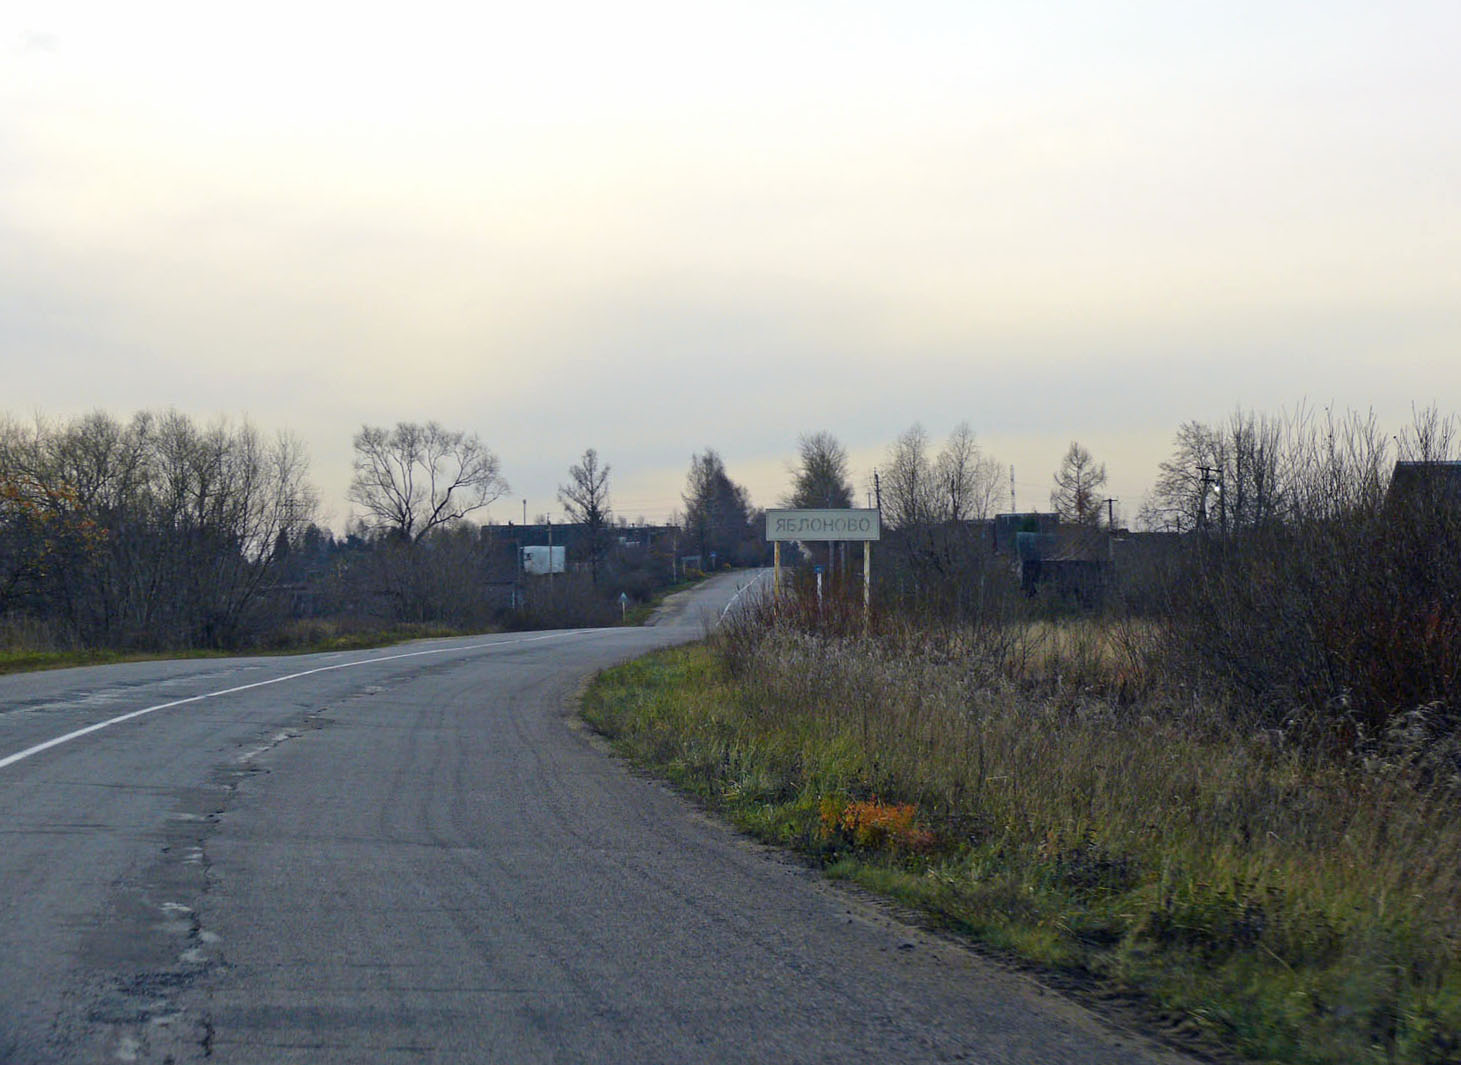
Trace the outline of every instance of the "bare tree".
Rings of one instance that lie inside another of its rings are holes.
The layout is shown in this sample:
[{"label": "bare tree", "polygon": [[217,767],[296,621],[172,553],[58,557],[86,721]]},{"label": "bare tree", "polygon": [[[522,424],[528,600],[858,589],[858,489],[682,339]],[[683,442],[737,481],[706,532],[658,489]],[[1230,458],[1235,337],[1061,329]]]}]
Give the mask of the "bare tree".
[{"label": "bare tree", "polygon": [[[1281,726],[1290,737],[1326,748],[1395,743],[1393,726],[1404,724],[1404,750],[1455,734],[1461,723],[1461,522],[1454,499],[1442,494],[1454,479],[1446,464],[1453,453],[1448,424],[1435,410],[1416,412],[1413,426],[1396,439],[1379,426],[1372,412],[1301,409],[1285,418],[1274,468],[1277,491],[1263,510],[1237,503],[1231,482],[1221,511],[1209,491],[1208,529],[1227,521],[1229,536],[1188,538],[1165,583],[1170,644],[1183,670],[1198,669],[1228,686],[1254,720]],[[1233,433],[1224,430],[1228,461],[1217,469],[1235,471]],[[1418,462],[1396,467],[1395,456]]]},{"label": "bare tree", "polygon": [[1107,478],[1105,464],[1096,465],[1089,451],[1072,441],[1054,478],[1055,485],[1050,496],[1051,508],[1065,521],[1078,524],[1099,525],[1101,513],[1099,490],[1105,485]]},{"label": "bare tree", "polygon": [[1281,516],[1285,521],[1310,520],[1350,521],[1356,512],[1371,513],[1378,509],[1391,461],[1392,437],[1380,429],[1373,412],[1349,411],[1339,414],[1327,407],[1321,413],[1303,406],[1287,420],[1279,476],[1281,496]]},{"label": "bare tree", "polygon": [[830,432],[820,431],[800,436],[798,445],[799,453],[797,465],[792,468],[793,480],[792,490],[784,504],[791,508],[826,508],[841,509],[852,507],[853,491],[848,471],[848,458],[846,450]]},{"label": "bare tree", "polygon": [[916,423],[897,438],[889,451],[882,483],[883,511],[892,528],[910,528],[931,523],[937,506],[934,470],[927,454],[928,438],[921,424]]},{"label": "bare tree", "polygon": [[366,426],[354,437],[355,473],[348,494],[349,500],[362,506],[378,529],[389,531],[409,542],[418,542],[433,529],[489,505],[508,490],[508,483],[501,477],[499,460],[475,435],[446,429],[434,421],[424,425],[402,422],[393,429]]},{"label": "bare tree", "polygon": [[954,429],[933,467],[934,490],[937,494],[938,505],[936,511],[946,520],[957,523],[972,520],[982,520],[988,517],[1000,487],[1002,469],[998,463],[980,452],[975,435],[966,421]]},{"label": "bare tree", "polygon": [[1239,410],[1229,419],[1228,434],[1231,442],[1232,468],[1224,473],[1223,494],[1219,501],[1219,518],[1224,524],[1242,528],[1259,526],[1275,518],[1282,501],[1280,472],[1282,431],[1279,420]]},{"label": "bare tree", "polygon": [[581,462],[570,467],[570,482],[558,488],[558,497],[571,521],[586,526],[593,584],[598,585],[600,563],[606,548],[606,531],[612,519],[609,501],[608,480],[610,468],[607,464],[600,465],[596,449],[590,448],[583,453]]},{"label": "bare tree", "polygon": [[1282,502],[1281,489],[1284,464],[1283,429],[1278,419],[1239,410],[1225,424],[1209,425],[1190,420],[1178,428],[1172,457],[1160,464],[1158,479],[1142,510],[1141,523],[1149,529],[1180,532],[1198,528],[1239,529],[1257,526],[1276,517]]},{"label": "bare tree", "polygon": [[1180,426],[1175,437],[1172,456],[1160,464],[1158,478],[1143,506],[1139,520],[1142,526],[1154,531],[1185,532],[1204,525],[1210,499],[1209,476],[1203,472],[1227,466],[1226,443],[1218,432],[1204,423],[1189,420]]},{"label": "bare tree", "polygon": [[[40,554],[41,565],[22,570],[29,611],[63,626],[72,639],[123,646],[237,646],[263,624],[268,590],[283,558],[279,548],[307,524],[315,505],[303,449],[287,435],[269,443],[247,423],[236,428],[223,421],[203,428],[175,410],[159,414],[139,414],[126,426],[101,413],[56,428],[39,422],[32,431],[0,433],[1,554],[25,564]],[[19,584],[6,578],[12,597]]]},{"label": "bare tree", "polygon": [[275,568],[275,549],[281,533],[287,538],[301,530],[315,509],[314,493],[306,481],[307,461],[299,443],[283,434],[271,445],[248,423],[235,428],[223,421],[204,428],[174,410],[146,421],[140,431],[150,475],[150,523],[157,535],[142,541],[149,591],[139,623],[142,628],[173,628],[174,639],[201,646],[233,646],[242,638],[247,617]]}]

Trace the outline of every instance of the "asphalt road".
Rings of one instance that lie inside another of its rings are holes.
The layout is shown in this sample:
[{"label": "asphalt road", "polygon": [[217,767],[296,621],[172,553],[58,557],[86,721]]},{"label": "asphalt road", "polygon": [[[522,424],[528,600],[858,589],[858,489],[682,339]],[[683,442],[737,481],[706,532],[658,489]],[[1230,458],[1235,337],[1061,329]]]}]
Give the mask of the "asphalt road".
[{"label": "asphalt road", "polygon": [[[123,665],[0,677],[0,1062],[625,1062],[914,1062],[1129,1063],[1179,1060],[1094,1019],[1072,1004],[957,947],[910,929],[795,862],[751,845],[613,759],[573,722],[574,694],[591,671],[660,646],[697,637],[748,577],[720,577],[673,605],[655,627],[520,634],[425,642],[375,652]],[[147,712],[87,733],[86,728],[137,711]]]}]

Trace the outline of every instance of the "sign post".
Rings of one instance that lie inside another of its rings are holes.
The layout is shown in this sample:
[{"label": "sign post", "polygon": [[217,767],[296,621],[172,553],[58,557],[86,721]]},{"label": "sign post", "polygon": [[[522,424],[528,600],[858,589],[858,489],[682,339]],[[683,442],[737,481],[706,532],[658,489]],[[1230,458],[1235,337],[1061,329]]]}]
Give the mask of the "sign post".
[{"label": "sign post", "polygon": [[[773,509],[766,512],[766,538],[774,543],[774,588],[778,596],[781,580],[780,544],[784,541],[825,542],[862,542],[864,546],[864,620],[870,613],[871,543],[881,538],[881,512],[876,509]],[[818,566],[818,587],[820,600],[821,574]]]},{"label": "sign post", "polygon": [[863,541],[863,574],[864,582],[863,586],[864,614],[865,619],[870,615],[871,549],[871,541]]}]

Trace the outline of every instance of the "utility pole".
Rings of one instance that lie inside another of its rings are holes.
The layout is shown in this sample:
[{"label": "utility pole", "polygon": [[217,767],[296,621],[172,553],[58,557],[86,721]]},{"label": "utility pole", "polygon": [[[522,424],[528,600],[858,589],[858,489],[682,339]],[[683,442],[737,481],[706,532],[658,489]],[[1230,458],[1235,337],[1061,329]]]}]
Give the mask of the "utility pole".
[{"label": "utility pole", "polygon": [[1213,483],[1213,475],[1219,472],[1216,468],[1198,464],[1197,468],[1200,472],[1202,488],[1197,519],[1199,529],[1206,529],[1208,524],[1207,517],[1207,497],[1209,489]]},{"label": "utility pole", "polygon": [[878,472],[875,467],[873,474],[874,488],[876,499],[876,507],[881,517],[882,508],[881,497],[880,480]]},{"label": "utility pole", "polygon": [[1103,501],[1107,504],[1108,510],[1108,529],[1114,531],[1114,503],[1119,500],[1113,498],[1108,498]]},{"label": "utility pole", "polygon": [[1018,513],[1018,509],[1016,501],[1016,492],[1015,469],[1012,464],[1010,467],[1010,505],[1011,513]]},{"label": "utility pole", "polygon": [[[515,558],[513,588],[512,594],[514,610],[522,609],[525,605],[525,598],[523,594],[523,577],[525,566],[525,559],[523,549],[523,538],[525,534],[525,528],[519,526],[514,544]],[[513,528],[509,519],[508,526],[510,532]]]}]

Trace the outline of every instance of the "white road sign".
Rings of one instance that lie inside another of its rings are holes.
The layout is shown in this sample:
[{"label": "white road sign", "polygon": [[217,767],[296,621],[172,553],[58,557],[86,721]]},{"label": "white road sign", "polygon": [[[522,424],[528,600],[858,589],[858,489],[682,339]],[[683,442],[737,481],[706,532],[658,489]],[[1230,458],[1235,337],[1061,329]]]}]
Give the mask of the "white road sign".
[{"label": "white road sign", "polygon": [[775,509],[766,511],[767,528],[766,537],[768,541],[876,541],[881,539],[880,512],[875,509]]}]

